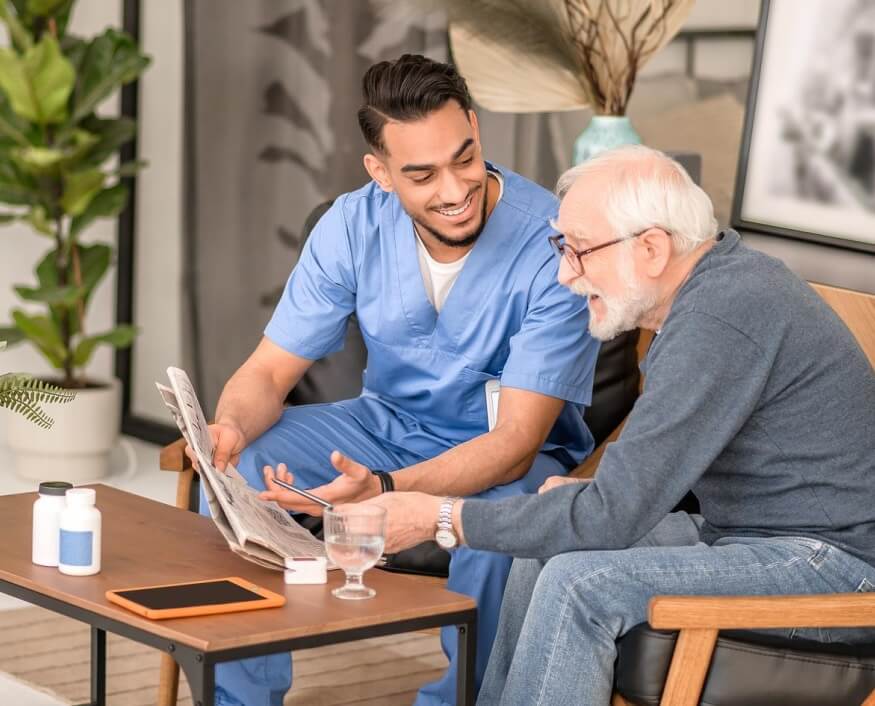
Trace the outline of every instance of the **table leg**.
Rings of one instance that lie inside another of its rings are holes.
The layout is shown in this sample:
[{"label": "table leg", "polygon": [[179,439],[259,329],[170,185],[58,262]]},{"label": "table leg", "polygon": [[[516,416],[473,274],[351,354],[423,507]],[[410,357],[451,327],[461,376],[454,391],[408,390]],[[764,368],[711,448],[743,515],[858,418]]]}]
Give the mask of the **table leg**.
[{"label": "table leg", "polygon": [[476,618],[468,622],[457,626],[458,634],[457,669],[457,706],[474,706],[475,700],[475,669],[476,647]]},{"label": "table leg", "polygon": [[96,706],[106,706],[106,634],[104,630],[91,626],[91,705]]},{"label": "table leg", "polygon": [[193,706],[214,706],[215,696],[215,663],[207,662],[203,653],[192,650],[178,649],[175,658],[186,676],[191,691]]}]

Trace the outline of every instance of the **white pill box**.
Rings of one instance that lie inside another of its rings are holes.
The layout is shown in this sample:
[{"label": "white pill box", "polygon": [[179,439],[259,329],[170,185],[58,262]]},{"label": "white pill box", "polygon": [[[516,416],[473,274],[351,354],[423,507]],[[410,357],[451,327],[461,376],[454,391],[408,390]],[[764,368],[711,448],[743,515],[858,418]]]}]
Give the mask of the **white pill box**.
[{"label": "white pill box", "polygon": [[327,561],[325,557],[285,557],[284,583],[289,584],[325,584],[327,581]]}]

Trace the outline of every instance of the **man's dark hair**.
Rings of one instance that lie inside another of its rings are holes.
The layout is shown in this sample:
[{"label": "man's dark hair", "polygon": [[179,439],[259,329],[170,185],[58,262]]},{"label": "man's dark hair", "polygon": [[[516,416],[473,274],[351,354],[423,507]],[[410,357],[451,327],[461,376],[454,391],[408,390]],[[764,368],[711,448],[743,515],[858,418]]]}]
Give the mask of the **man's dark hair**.
[{"label": "man's dark hair", "polygon": [[383,153],[387,152],[383,138],[383,126],[390,120],[405,122],[418,120],[439,109],[449,100],[455,100],[465,112],[466,116],[473,104],[465,81],[453,66],[432,60],[420,55],[406,54],[394,61],[380,62],[370,67],[364,75],[362,83],[363,103],[358,112],[358,121],[365,140],[373,150]]}]

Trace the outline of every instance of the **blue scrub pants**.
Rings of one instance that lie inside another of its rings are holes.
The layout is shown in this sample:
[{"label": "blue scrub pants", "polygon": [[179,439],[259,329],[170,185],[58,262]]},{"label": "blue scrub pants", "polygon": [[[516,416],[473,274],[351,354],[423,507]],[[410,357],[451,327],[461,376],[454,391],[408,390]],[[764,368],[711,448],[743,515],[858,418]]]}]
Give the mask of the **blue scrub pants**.
[{"label": "blue scrub pants", "polygon": [[[328,482],[339,474],[328,461],[331,451],[336,449],[372,469],[395,470],[427,460],[444,450],[420,430],[413,429],[400,440],[379,438],[356,419],[356,399],[339,403],[299,406],[286,409],[280,421],[247,448],[241,456],[238,469],[253,488],[264,489],[263,467],[284,462],[294,474],[296,484],[308,489]],[[447,589],[475,598],[478,606],[477,649],[475,676],[477,690],[482,681],[496,632],[503,595],[512,560],[506,555],[460,547],[452,551]],[[218,664],[216,668],[216,706],[282,706],[283,697],[291,685],[291,659],[287,653]],[[457,634],[454,626],[441,630],[441,645],[450,663],[442,679],[422,687],[415,702],[417,706],[432,706],[455,703]],[[514,482],[486,490],[475,497],[494,499],[535,492],[548,476],[566,474],[570,469],[548,453],[540,453],[526,476]],[[210,514],[202,492],[200,514]]]}]

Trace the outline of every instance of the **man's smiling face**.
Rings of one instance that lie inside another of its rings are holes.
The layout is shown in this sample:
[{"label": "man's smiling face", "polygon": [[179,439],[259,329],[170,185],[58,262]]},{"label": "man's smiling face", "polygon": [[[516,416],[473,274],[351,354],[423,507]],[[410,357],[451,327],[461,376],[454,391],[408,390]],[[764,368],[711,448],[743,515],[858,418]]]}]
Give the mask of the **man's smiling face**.
[{"label": "man's smiling face", "polygon": [[391,184],[405,210],[414,221],[423,237],[432,236],[445,246],[466,248],[475,242],[485,224],[487,199],[486,169],[482,154],[476,117],[472,112],[466,114],[456,101],[450,100],[443,106],[420,120],[409,122],[388,122],[383,129],[383,138],[387,153],[378,157],[385,168]]}]

